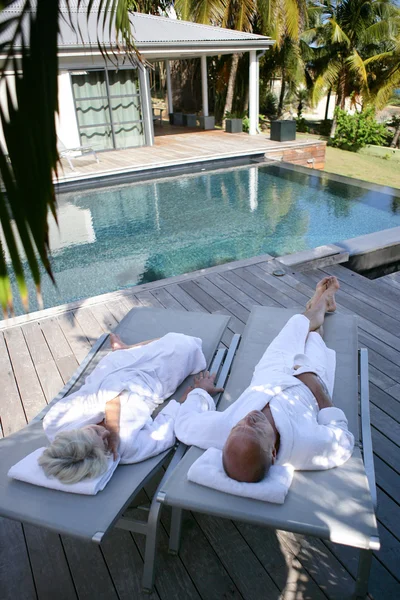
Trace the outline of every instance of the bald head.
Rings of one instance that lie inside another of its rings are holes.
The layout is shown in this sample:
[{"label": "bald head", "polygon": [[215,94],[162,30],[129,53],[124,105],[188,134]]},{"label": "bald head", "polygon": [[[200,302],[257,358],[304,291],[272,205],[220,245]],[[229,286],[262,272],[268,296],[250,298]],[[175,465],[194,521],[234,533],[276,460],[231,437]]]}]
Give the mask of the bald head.
[{"label": "bald head", "polygon": [[261,411],[254,411],[250,413],[233,428],[227,440],[223,449],[223,464],[226,474],[231,478],[241,482],[255,483],[261,481],[267,474],[276,454],[274,445],[275,441],[275,436],[270,424]]}]

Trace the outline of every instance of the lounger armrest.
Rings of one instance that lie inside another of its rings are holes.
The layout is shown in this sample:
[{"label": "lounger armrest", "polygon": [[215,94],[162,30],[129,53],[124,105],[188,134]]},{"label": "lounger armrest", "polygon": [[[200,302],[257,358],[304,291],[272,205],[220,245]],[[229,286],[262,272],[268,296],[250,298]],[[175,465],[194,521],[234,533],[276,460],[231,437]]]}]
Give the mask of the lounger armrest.
[{"label": "lounger armrest", "polygon": [[361,429],[362,443],[363,459],[372,499],[375,509],[377,506],[377,499],[375,473],[374,467],[370,417],[369,394],[368,356],[368,350],[362,347],[359,351],[359,364],[360,386],[361,416]]},{"label": "lounger armrest", "polygon": [[32,422],[41,421],[53,405],[65,396],[66,396],[93,359],[97,353],[102,347],[107,339],[109,334],[103,334],[94,344],[87,355],[72,376],[52,401],[32,420]]}]

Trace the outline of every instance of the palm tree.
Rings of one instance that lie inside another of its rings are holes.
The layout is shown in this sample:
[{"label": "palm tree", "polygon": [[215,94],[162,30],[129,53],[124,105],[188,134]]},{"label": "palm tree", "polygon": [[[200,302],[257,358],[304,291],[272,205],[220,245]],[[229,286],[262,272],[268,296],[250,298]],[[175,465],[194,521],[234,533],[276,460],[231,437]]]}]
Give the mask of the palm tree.
[{"label": "palm tree", "polygon": [[[364,105],[371,103],[382,105],[389,97],[394,87],[400,80],[400,11],[391,0],[323,0],[310,3],[309,11],[310,27],[303,35],[303,40],[309,44],[309,51],[314,55],[310,65],[315,75],[313,97],[314,103],[330,89],[336,92],[336,105],[344,110],[346,98],[352,94],[361,98]],[[335,121],[330,134],[334,135]]]},{"label": "palm tree", "polygon": [[275,41],[274,47],[266,55],[263,68],[264,74],[269,73],[270,77],[279,73],[281,80],[281,87],[278,106],[278,116],[282,116],[284,102],[288,92],[293,93],[299,84],[305,82],[304,75],[304,66],[300,50],[300,36],[308,22],[307,0],[288,0],[284,2],[267,0],[258,0],[258,10],[259,32],[272,37]]},{"label": "palm tree", "polygon": [[[26,0],[21,11],[10,17],[8,12],[7,28],[2,24],[1,48],[3,56],[0,68],[0,82],[5,92],[5,99],[0,106],[0,116],[6,148],[0,146],[0,225],[0,303],[5,317],[14,310],[8,267],[5,256],[6,250],[10,259],[24,308],[28,311],[29,301],[24,268],[25,259],[36,286],[40,306],[40,264],[43,264],[49,276],[53,279],[49,258],[48,217],[50,212],[56,217],[57,211],[53,179],[57,173],[59,162],[56,133],[56,116],[58,112],[58,20],[66,17],[60,13],[61,0]],[[117,43],[125,49],[133,60],[140,59],[136,52],[129,21],[128,0],[99,0],[96,7],[99,30],[110,24],[115,29]],[[95,10],[92,2],[78,1],[78,8],[86,8],[88,15]],[[11,8],[17,0],[3,0],[2,9]],[[102,16],[104,10],[110,10],[110,20],[104,24]],[[11,71],[15,77],[15,89],[6,73]],[[70,3],[62,2],[68,9]]]}]

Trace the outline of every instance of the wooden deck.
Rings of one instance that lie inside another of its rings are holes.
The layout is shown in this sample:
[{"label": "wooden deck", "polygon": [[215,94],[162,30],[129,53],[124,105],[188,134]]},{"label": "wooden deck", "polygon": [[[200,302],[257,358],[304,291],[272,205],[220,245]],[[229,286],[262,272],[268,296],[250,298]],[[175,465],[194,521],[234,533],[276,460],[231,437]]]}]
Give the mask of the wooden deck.
[{"label": "wooden deck", "polygon": [[[154,283],[104,297],[69,310],[48,312],[46,318],[38,318],[0,330],[0,366],[2,390],[0,405],[2,435],[7,435],[23,426],[58,392],[99,335],[113,328],[132,306],[150,306],[230,314],[232,318],[223,340],[226,345],[234,332],[242,332],[252,305],[302,307],[310,296],[317,280],[329,273],[340,278],[341,289],[337,295],[339,311],[359,315],[359,343],[369,349],[372,428],[379,502],[378,514],[382,547],[373,560],[370,591],[372,598],[386,600],[400,598],[400,319],[400,274],[392,275],[372,282],[340,266],[298,273],[290,270],[282,277],[273,277],[274,261],[263,256],[245,264],[233,263],[189,276]],[[151,598],[162,600],[219,600],[223,598],[259,600],[306,598],[342,600],[349,597],[356,568],[357,552],[319,540],[255,527],[196,514],[187,514],[184,521],[183,544],[178,558],[167,554],[167,535],[170,515],[166,509],[163,514],[158,556],[158,567],[155,590]],[[144,547],[144,537],[117,530],[99,547],[2,518],[0,522],[0,597],[4,600],[52,599],[107,600],[148,598],[140,592]]]},{"label": "wooden deck", "polygon": [[70,168],[66,160],[62,160],[63,171],[59,173],[59,182],[74,181],[128,172],[140,171],[145,169],[187,164],[193,162],[222,159],[246,155],[250,156],[276,150],[302,148],[310,144],[316,144],[315,139],[302,138],[293,142],[275,142],[270,140],[268,135],[264,133],[256,136],[251,136],[245,133],[237,134],[229,134],[220,130],[204,131],[181,127],[171,127],[166,124],[162,127],[157,127],[157,133],[154,146],[102,152],[98,153],[99,164],[95,162],[93,155],[86,155],[73,160],[74,172]]}]

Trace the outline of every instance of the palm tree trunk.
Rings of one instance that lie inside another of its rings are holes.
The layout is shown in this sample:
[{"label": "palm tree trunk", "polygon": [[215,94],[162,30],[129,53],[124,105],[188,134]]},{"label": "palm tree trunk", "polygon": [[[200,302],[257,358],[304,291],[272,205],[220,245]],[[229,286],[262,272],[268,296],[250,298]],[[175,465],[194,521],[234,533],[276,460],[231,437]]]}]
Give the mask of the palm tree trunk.
[{"label": "palm tree trunk", "polygon": [[399,123],[395,132],[395,134],[390,146],[392,148],[396,148],[396,147],[400,141],[400,123]]},{"label": "palm tree trunk", "polygon": [[282,76],[281,81],[281,86],[279,102],[277,111],[278,113],[278,117],[279,119],[282,115],[283,111],[283,107],[286,88],[286,84],[285,80],[286,76],[286,72],[284,67],[282,67],[282,71],[281,72]]},{"label": "palm tree trunk", "polygon": [[328,119],[329,111],[329,105],[331,96],[332,88],[330,88],[328,92],[326,105],[325,114],[324,120],[326,121]]},{"label": "palm tree trunk", "polygon": [[230,72],[226,97],[224,110],[223,115],[223,127],[225,124],[225,114],[232,111],[233,99],[234,92],[239,60],[239,54],[234,54],[232,57]]}]

